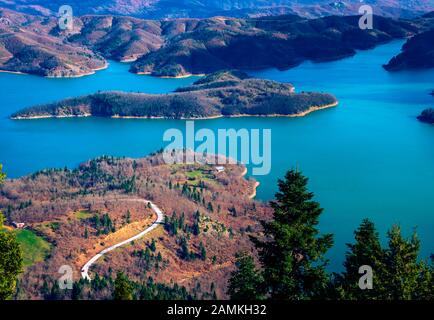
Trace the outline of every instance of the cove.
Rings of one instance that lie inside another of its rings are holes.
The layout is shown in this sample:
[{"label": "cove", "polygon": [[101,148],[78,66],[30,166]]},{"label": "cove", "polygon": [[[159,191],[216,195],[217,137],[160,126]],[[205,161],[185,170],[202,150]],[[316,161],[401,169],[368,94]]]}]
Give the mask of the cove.
[{"label": "cove", "polygon": [[[434,70],[388,73],[381,66],[400,51],[403,41],[396,41],[368,51],[359,52],[356,56],[338,61],[316,64],[308,62],[287,71],[265,70],[250,73],[255,76],[294,84],[297,91],[322,91],[334,94],[340,102],[338,107],[319,111],[302,118],[224,118],[195,121],[195,129],[208,128],[217,133],[218,129],[272,129],[271,154],[271,174],[256,177],[260,183],[256,196],[264,201],[272,199],[275,192],[277,179],[283,176],[286,170],[297,167],[310,178],[309,186],[324,209],[320,225],[321,231],[335,234],[335,245],[328,255],[331,261],[330,269],[339,271],[346,250],[345,243],[353,240],[353,231],[366,216],[376,223],[382,237],[394,222],[400,224],[407,235],[416,227],[422,242],[422,255],[427,258],[434,250],[434,139],[434,126],[417,122],[416,117],[423,109],[434,105],[434,99],[428,94],[434,87]],[[190,84],[198,78],[161,79],[127,73],[128,65],[110,61],[110,67],[91,76],[73,79],[48,79],[32,76],[0,73],[1,100],[0,107],[0,161],[9,177],[18,177],[48,167],[73,167],[86,160],[103,154],[118,156],[141,157],[165,146],[163,135],[166,130],[174,128],[185,131],[185,120],[109,119],[95,118],[45,119],[30,121],[11,121],[7,116],[23,107],[103,90],[118,90],[154,93],[169,92],[180,86]]]}]

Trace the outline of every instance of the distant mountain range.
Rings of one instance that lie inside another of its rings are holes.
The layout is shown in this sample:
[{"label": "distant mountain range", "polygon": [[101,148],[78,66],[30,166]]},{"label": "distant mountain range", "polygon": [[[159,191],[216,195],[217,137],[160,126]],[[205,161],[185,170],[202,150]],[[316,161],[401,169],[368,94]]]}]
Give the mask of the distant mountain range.
[{"label": "distant mountain range", "polygon": [[103,14],[128,15],[143,18],[159,19],[164,18],[196,17],[201,18],[215,16],[248,17],[254,17],[267,15],[292,14],[310,18],[331,15],[353,15],[358,13],[358,8],[363,4],[368,4],[372,6],[375,14],[390,17],[398,17],[411,18],[434,9],[434,0],[344,0],[340,1],[326,0],[91,0],[70,0],[66,2],[62,0],[0,0],[0,6],[6,8],[34,14],[50,15],[57,11],[60,6],[66,4],[72,6],[76,15],[91,14]]}]

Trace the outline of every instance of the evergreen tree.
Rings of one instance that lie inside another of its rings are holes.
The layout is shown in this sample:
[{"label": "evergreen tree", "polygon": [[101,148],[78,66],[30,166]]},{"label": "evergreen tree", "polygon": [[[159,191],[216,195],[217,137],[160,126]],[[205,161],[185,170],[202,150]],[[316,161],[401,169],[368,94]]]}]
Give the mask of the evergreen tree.
[{"label": "evergreen tree", "polygon": [[296,170],[286,172],[285,179],[278,181],[279,190],[276,194],[276,201],[270,204],[274,210],[273,220],[269,222],[262,222],[265,239],[252,238],[258,250],[261,263],[263,267],[263,275],[267,290],[272,299],[305,299],[320,298],[329,284],[329,277],[325,270],[327,262],[324,256],[333,243],[333,238],[331,234],[319,235],[318,225],[319,217],[323,210],[317,202],[312,201],[314,194],[307,190],[308,179]]},{"label": "evergreen tree", "polygon": [[157,261],[160,262],[162,261],[162,256],[160,252],[158,252],[157,257]]},{"label": "evergreen tree", "polygon": [[54,281],[53,285],[52,285],[50,293],[48,297],[47,296],[47,300],[61,300],[62,298],[62,294],[59,285],[57,281]]},{"label": "evergreen tree", "polygon": [[[346,299],[409,300],[413,299],[424,300],[434,299],[434,275],[433,271],[434,265],[423,261],[418,261],[420,243],[415,232],[408,240],[402,237],[400,227],[394,226],[388,233],[388,246],[385,250],[381,248],[378,235],[372,222],[364,220],[356,232],[356,243],[349,246],[344,265],[346,270],[340,275],[336,275],[335,291],[338,295],[334,298]],[[357,272],[361,265],[369,265],[373,272],[373,288],[368,290],[361,290],[357,283],[362,275]]]},{"label": "evergreen tree", "polygon": [[155,239],[152,239],[150,246],[150,250],[153,252],[157,251],[156,250],[156,244]]},{"label": "evergreen tree", "polygon": [[122,272],[118,272],[115,280],[114,287],[114,299],[117,300],[132,300],[133,298],[133,290],[132,285],[130,281],[126,275]]},{"label": "evergreen tree", "polygon": [[185,224],[185,216],[184,212],[182,212],[180,217],[179,220],[179,228],[182,230],[184,230]]},{"label": "evergreen tree", "polygon": [[207,207],[208,211],[209,211],[213,212],[214,210],[211,202],[208,202],[208,206]]},{"label": "evergreen tree", "polygon": [[3,171],[3,166],[4,165],[0,164],[0,185],[2,184],[6,177],[6,175]]},{"label": "evergreen tree", "polygon": [[256,268],[252,256],[246,253],[240,253],[237,255],[236,266],[236,270],[232,272],[229,280],[228,293],[231,299],[236,300],[255,300],[263,298],[261,294],[262,279],[260,273]]},{"label": "evergreen tree", "polygon": [[187,260],[185,261],[193,260],[194,258],[194,254],[191,252],[190,252],[187,241],[185,238],[186,237],[181,237],[179,241],[180,241],[180,247],[178,251],[178,256],[182,259]]},{"label": "evergreen tree", "polygon": [[420,262],[420,271],[417,288],[416,287],[415,292],[412,298],[416,300],[434,300],[434,255],[431,258],[431,265],[424,261]]},{"label": "evergreen tree", "polygon": [[402,236],[400,227],[394,225],[388,233],[389,243],[386,252],[386,265],[388,272],[387,291],[390,299],[397,300],[409,300],[418,294],[416,291],[419,287],[419,280],[422,270],[421,265],[417,260],[420,247],[420,242],[415,231],[409,239],[404,239]]},{"label": "evergreen tree", "polygon": [[127,210],[126,217],[126,224],[130,224],[131,222],[131,215],[130,210]]},{"label": "evergreen tree", "polygon": [[[16,289],[16,284],[18,276],[22,271],[23,267],[23,257],[22,250],[13,232],[3,230],[4,216],[0,211],[0,300],[4,300],[10,298],[14,293]],[[2,170],[2,165],[0,165],[0,186],[5,178],[5,176]]]},{"label": "evergreen tree", "polygon": [[80,300],[83,288],[83,283],[80,278],[80,281],[76,282],[73,283],[73,286],[71,294],[71,299],[74,300]]},{"label": "evergreen tree", "polygon": [[198,222],[194,222],[192,226],[192,230],[191,228],[193,235],[198,236],[200,233],[200,228]]},{"label": "evergreen tree", "polygon": [[41,290],[41,294],[43,295],[44,299],[47,299],[49,297],[50,291],[47,280],[45,279],[44,278],[43,284]]},{"label": "evergreen tree", "polygon": [[99,214],[95,214],[93,218],[93,222],[94,226],[97,231],[97,234],[101,225],[101,221],[99,216],[97,215]]},{"label": "evergreen tree", "polygon": [[201,261],[202,260],[206,260],[206,249],[203,243],[204,242],[200,242],[199,248],[200,254]]},{"label": "evergreen tree", "polygon": [[[347,244],[348,248],[346,255],[346,259],[344,263],[345,271],[340,275],[336,275],[335,286],[338,295],[337,298],[362,300],[367,299],[385,299],[387,294],[385,285],[387,274],[385,263],[385,252],[381,247],[379,236],[374,224],[367,219],[364,219],[358,229],[354,232],[355,240],[355,244]],[[359,272],[359,268],[364,265],[369,265],[373,271],[373,288],[369,289],[361,290],[359,286],[359,280],[362,276]]]}]

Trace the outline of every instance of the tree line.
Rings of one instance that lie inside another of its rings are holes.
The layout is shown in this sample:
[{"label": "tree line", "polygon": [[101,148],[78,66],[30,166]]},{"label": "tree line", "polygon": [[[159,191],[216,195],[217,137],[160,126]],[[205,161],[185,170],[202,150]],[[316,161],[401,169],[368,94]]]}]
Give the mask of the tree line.
[{"label": "tree line", "polygon": [[263,235],[250,237],[256,249],[259,267],[255,261],[255,255],[241,251],[237,256],[236,269],[229,280],[228,293],[231,299],[246,299],[301,300],[324,299],[365,300],[434,300],[434,256],[429,260],[418,259],[420,248],[420,242],[415,231],[409,239],[403,237],[399,226],[393,226],[387,234],[388,242],[385,247],[381,246],[379,235],[373,222],[365,218],[354,233],[355,242],[348,245],[344,263],[344,270],[340,273],[328,273],[326,269],[328,261],[324,256],[333,245],[333,234],[320,234],[318,226],[319,218],[323,210],[318,202],[313,201],[314,194],[307,190],[307,178],[297,171],[293,170],[287,172],[284,179],[278,181],[279,190],[270,206],[274,209],[273,218],[269,221],[262,221]]}]

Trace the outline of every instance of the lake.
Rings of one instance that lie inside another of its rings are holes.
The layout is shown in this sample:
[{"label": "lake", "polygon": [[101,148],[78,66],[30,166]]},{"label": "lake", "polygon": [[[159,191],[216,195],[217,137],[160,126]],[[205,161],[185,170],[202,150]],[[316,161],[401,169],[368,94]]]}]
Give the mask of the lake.
[{"label": "lake", "polygon": [[[403,41],[396,41],[368,51],[359,52],[356,56],[338,61],[317,64],[308,62],[287,71],[267,70],[250,72],[255,76],[294,84],[297,91],[322,91],[334,94],[340,102],[339,107],[316,112],[301,118],[225,118],[195,121],[195,128],[209,128],[215,131],[220,128],[270,128],[272,132],[272,167],[269,175],[256,177],[261,184],[258,190],[258,198],[265,201],[273,198],[277,179],[283,176],[285,171],[296,166],[310,178],[309,186],[324,209],[320,227],[323,232],[335,233],[335,245],[329,254],[332,270],[340,269],[346,248],[345,243],[353,240],[353,231],[365,216],[371,218],[383,235],[394,222],[400,224],[407,235],[416,227],[422,241],[422,252],[425,258],[434,251],[434,126],[421,123],[415,118],[423,109],[434,105],[434,99],[428,94],[434,87],[434,70],[408,72],[388,73],[380,67],[400,51]],[[142,157],[164,146],[162,139],[165,130],[171,128],[185,129],[185,120],[171,120],[80,118],[15,121],[7,119],[10,114],[24,107],[103,90],[117,90],[153,93],[164,93],[194,82],[198,77],[178,79],[162,79],[128,73],[128,65],[110,61],[110,67],[91,76],[71,79],[50,79],[33,76],[0,73],[1,102],[0,109],[0,161],[9,177],[18,177],[46,167],[73,167],[88,159],[102,155]]]}]

